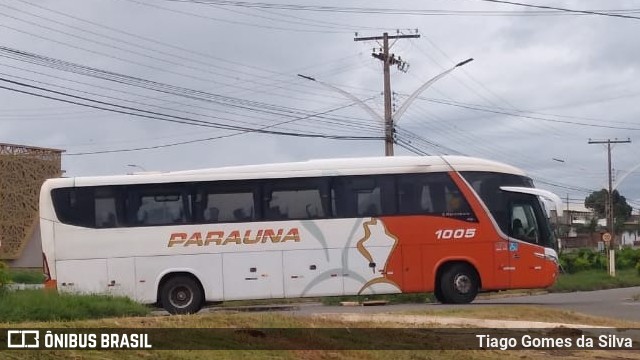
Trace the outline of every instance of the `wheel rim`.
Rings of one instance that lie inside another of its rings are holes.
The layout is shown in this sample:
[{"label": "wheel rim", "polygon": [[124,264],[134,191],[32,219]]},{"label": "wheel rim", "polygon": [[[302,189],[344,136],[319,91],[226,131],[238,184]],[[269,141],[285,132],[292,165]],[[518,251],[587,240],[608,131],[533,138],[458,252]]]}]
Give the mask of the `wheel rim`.
[{"label": "wheel rim", "polygon": [[455,276],[454,280],[454,284],[456,291],[462,294],[465,294],[470,292],[472,287],[472,282],[470,278],[470,277],[465,274],[459,274]]},{"label": "wheel rim", "polygon": [[170,293],[169,300],[172,306],[176,308],[184,308],[189,306],[193,301],[193,293],[189,287],[183,286],[176,286],[171,289]]}]

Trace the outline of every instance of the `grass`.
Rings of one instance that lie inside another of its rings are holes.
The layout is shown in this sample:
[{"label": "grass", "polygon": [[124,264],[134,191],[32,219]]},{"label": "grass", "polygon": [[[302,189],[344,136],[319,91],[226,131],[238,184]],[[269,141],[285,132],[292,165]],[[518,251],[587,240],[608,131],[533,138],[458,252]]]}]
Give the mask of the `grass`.
[{"label": "grass", "polygon": [[635,269],[616,270],[616,277],[609,276],[608,272],[604,270],[587,270],[571,274],[561,274],[555,284],[548,291],[555,292],[586,291],[638,286],[640,286],[640,277]]},{"label": "grass", "polygon": [[10,279],[12,283],[33,284],[42,284],[45,278],[44,273],[43,275],[42,269],[11,269],[9,272]]},{"label": "grass", "polygon": [[22,290],[18,291],[9,291],[0,295],[0,322],[47,321],[62,321],[108,317],[145,315],[149,313],[150,309],[127,298],[95,295],[75,295],[39,290]]}]

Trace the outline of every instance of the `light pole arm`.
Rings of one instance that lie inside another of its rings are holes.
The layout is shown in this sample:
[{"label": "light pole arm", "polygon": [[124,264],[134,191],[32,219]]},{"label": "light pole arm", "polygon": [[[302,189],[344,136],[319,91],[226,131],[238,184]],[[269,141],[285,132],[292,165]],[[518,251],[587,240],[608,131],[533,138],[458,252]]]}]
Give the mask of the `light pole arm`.
[{"label": "light pole arm", "polygon": [[351,100],[372,116],[374,119],[378,120],[382,123],[384,123],[384,119],[378,114],[369,106],[361,100],[356,97],[348,92],[341,89],[335,86],[320,81],[312,77],[303,75],[298,73],[298,76],[307,80],[313,81],[322,85],[330,89],[338,92],[347,98]]},{"label": "light pole arm", "polygon": [[430,86],[438,80],[445,76],[457,68],[462,66],[474,60],[470,58],[457,64],[453,67],[437,75],[426,82],[421,86],[412,94],[408,97],[402,105],[394,114],[394,119],[397,124],[400,118],[407,109],[418,96]]},{"label": "light pole arm", "polygon": [[616,181],[613,185],[613,189],[615,190],[626,178],[627,177],[634,172],[639,168],[640,168],[640,164],[637,164],[630,170],[626,172],[626,173],[616,180]]}]

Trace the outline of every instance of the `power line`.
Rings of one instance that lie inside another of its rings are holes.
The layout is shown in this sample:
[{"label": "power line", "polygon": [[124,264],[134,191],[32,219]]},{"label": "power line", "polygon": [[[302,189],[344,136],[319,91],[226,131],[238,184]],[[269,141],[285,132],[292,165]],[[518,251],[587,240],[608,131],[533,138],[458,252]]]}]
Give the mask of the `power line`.
[{"label": "power line", "polygon": [[198,18],[206,19],[229,24],[246,26],[274,30],[293,32],[316,33],[345,33],[346,31],[329,30],[325,29],[321,30],[313,29],[300,29],[288,27],[265,25],[258,24],[249,22],[245,22],[220,18],[216,18],[211,16],[200,14],[192,13],[175,9],[171,9],[153,4],[149,4],[135,0],[125,0],[130,2],[149,7],[160,9],[171,12]]},{"label": "power line", "polygon": [[536,5],[525,3],[516,2],[499,0],[479,0],[477,1],[496,3],[505,4],[524,7],[541,9],[548,10],[552,10],[578,14],[591,15],[595,15],[613,17],[630,19],[639,20],[640,17],[634,16],[615,13],[598,11],[592,10],[579,10],[564,8],[550,6]]},{"label": "power line", "polygon": [[0,46],[0,52],[3,56],[33,64],[52,68],[63,71],[79,74],[117,83],[141,88],[201,101],[213,102],[219,105],[233,107],[246,110],[265,113],[273,115],[281,115],[284,113],[296,113],[297,109],[260,102],[206,92],[172,85],[130,76],[113,72],[69,62],[24,51]]},{"label": "power line", "polygon": [[[261,79],[272,80],[276,76],[289,78],[283,86],[278,88],[286,89],[291,86],[310,87],[293,81],[290,73],[283,73],[263,68],[253,65],[245,64],[229,60],[209,54],[180,46],[175,45],[160,41],[155,38],[151,38],[125,31],[119,28],[115,28],[66,13],[61,12],[39,5],[31,3],[26,0],[21,3],[46,11],[107,30],[147,42],[180,51],[182,53],[186,53],[198,56],[209,60],[213,60],[230,64],[234,66],[233,68],[229,67],[225,67],[218,65],[216,67],[239,74],[250,76],[254,76]],[[243,71],[239,71],[236,67],[238,66],[272,75],[266,76],[253,74]],[[192,61],[194,57],[187,57],[188,61]],[[23,12],[35,16],[34,14],[24,11]],[[243,80],[243,82],[254,81],[252,80]],[[209,63],[202,63],[208,66]],[[268,85],[274,86],[273,83]]]},{"label": "power line", "polygon": [[[216,95],[184,88],[174,87],[172,91],[168,91],[172,86],[129,76],[101,70],[50,58],[41,59],[38,55],[25,53],[18,50],[6,50],[11,54],[25,55],[30,61],[43,66],[52,66],[57,69],[82,74],[129,85],[162,92],[208,102],[212,101],[217,104],[228,106],[224,100],[222,103],[216,100],[220,98]],[[256,112],[263,112],[267,111],[267,114],[290,117],[294,116],[298,119],[300,119],[299,115],[309,115],[297,109],[278,107],[269,104],[252,102],[236,98],[226,97],[221,97],[229,99],[238,104],[249,105],[238,107],[241,109]],[[331,122],[341,127],[350,128],[354,130],[371,131],[373,126],[369,123],[361,123],[360,125],[346,117],[334,120],[325,116],[320,113],[310,116],[304,116],[303,119],[313,117],[319,118],[322,122]],[[142,95],[134,94],[136,96],[140,96],[155,99],[150,97]],[[316,122],[311,126],[317,126],[321,123]],[[72,81],[74,80],[61,79],[65,81]],[[335,125],[330,128],[335,130]],[[191,107],[198,107],[193,105],[188,105]],[[202,115],[200,114],[191,113],[197,115]],[[246,122],[241,120],[235,121]],[[109,89],[113,91],[119,90]]]},{"label": "power line", "polygon": [[640,131],[640,128],[636,127],[626,127],[609,125],[595,124],[576,121],[554,119],[544,118],[544,117],[519,114],[513,112],[498,110],[493,110],[484,108],[474,105],[458,103],[443,100],[420,98],[428,101],[436,103],[473,110],[503,115],[505,115],[523,118],[534,120],[575,125],[591,127],[602,128],[625,130],[636,131]]},{"label": "power line", "polygon": [[[245,79],[239,82],[235,75],[230,75],[231,69],[227,68],[228,72],[213,71],[208,68],[197,67],[187,64],[189,62],[210,67],[208,63],[191,58],[178,55],[168,52],[151,48],[124,40],[101,34],[81,28],[73,26],[16,9],[12,7],[0,4],[2,6],[21,12],[28,14],[37,18],[55,23],[75,30],[79,33],[87,33],[113,41],[127,45],[135,48],[136,50],[129,49],[99,41],[94,40],[72,33],[59,30],[40,24],[5,14],[0,15],[37,27],[42,28],[50,32],[55,32],[78,39],[102,46],[165,63],[190,70],[202,72],[211,75],[219,76],[234,81],[232,82],[223,82],[210,78],[205,78],[181,72],[142,63],[133,60],[94,50],[84,48],[75,44],[70,44],[26,31],[4,24],[0,24],[0,26],[25,34],[57,43],[73,48],[108,57],[121,61],[148,68],[173,74],[193,80],[211,82],[222,85],[218,88],[231,87],[249,92],[262,92],[268,95],[273,95],[273,92],[261,91],[254,86],[249,87],[240,85],[244,83],[259,84],[274,86],[273,80],[269,83],[262,83],[252,79]],[[170,60],[140,52],[139,49],[171,57],[181,61]],[[288,98],[294,98],[301,99],[295,96],[298,92],[291,91],[294,95],[287,95]],[[302,86],[291,81],[287,83],[300,87]],[[263,76],[255,76],[259,78],[267,78]],[[279,88],[289,90],[284,86]]]},{"label": "power line", "polygon": [[[213,82],[217,83],[224,87],[232,87],[251,92],[261,92],[271,96],[275,94],[271,91],[260,91],[256,86],[244,87],[238,84],[246,83],[257,84],[254,79],[244,79],[240,81],[234,76],[228,74],[186,65],[184,61],[212,67],[209,63],[196,60],[192,58],[176,55],[162,50],[158,50],[103,34],[70,25],[6,5],[1,6],[47,21],[76,30],[76,33],[87,33],[131,46],[137,50],[132,50],[98,41],[92,40],[74,33],[69,33],[13,16],[5,14],[0,15],[34,26],[46,29],[51,32],[56,32],[92,43],[126,52],[189,69],[201,71],[234,80],[231,84],[209,79],[204,79],[200,76],[194,76],[180,72],[163,69],[163,71],[171,73],[194,80]],[[26,31],[1,23],[0,26],[22,33],[73,48],[107,57],[156,70],[161,70],[160,68],[94,50],[87,49],[74,44],[70,44]],[[288,80],[285,86],[278,86],[279,81],[273,82],[269,77],[254,75],[261,79],[268,79],[270,83],[258,83],[281,89],[295,94],[286,96],[289,100],[301,91],[293,91],[288,87],[305,87],[305,85]],[[177,62],[156,57],[139,52],[138,48],[182,60]],[[131,36],[174,48],[183,49],[179,47],[171,46],[158,41],[153,41],[127,32],[117,31]],[[114,31],[112,28],[64,14],[68,17]],[[227,67],[226,70],[247,75],[254,76],[250,74],[237,71]],[[38,8],[61,14],[43,7],[29,4]],[[276,72],[260,69],[274,74],[285,75]],[[220,59],[208,55],[208,58]],[[195,52],[186,49],[181,51]],[[195,54],[202,55],[196,51]]]},{"label": "power line", "polygon": [[461,10],[439,9],[411,9],[368,7],[352,7],[317,5],[307,5],[240,1],[218,0],[164,0],[168,2],[184,3],[213,4],[224,6],[229,6],[246,8],[269,9],[296,11],[342,13],[371,14],[400,15],[439,16],[453,15],[464,16],[526,16],[557,15],[569,13],[576,13],[594,15],[603,15],[612,16],[621,13],[635,13],[639,9],[612,9],[605,12],[593,10],[587,10],[583,11],[532,5],[502,1],[480,0],[481,1],[487,1],[539,8],[545,11],[514,11],[492,10]]},{"label": "power line", "polygon": [[[68,103],[81,106],[144,118],[149,119],[189,125],[215,128],[227,130],[237,130],[249,132],[277,135],[342,140],[380,140],[384,137],[346,136],[341,135],[321,134],[299,133],[260,129],[254,129],[238,126],[228,125],[207,121],[149,111],[96,100],[64,93],[48,89],[6,79],[0,77],[0,81],[32,89],[69,97],[76,100],[65,99],[24,90],[2,86],[0,88],[11,91]],[[76,101],[77,100],[87,101],[89,104]],[[115,108],[109,108],[108,105]]]},{"label": "power line", "polygon": [[[353,104],[336,107],[328,111],[317,112],[306,117],[293,119],[296,121],[312,117],[318,117],[321,121],[333,124],[339,124],[344,127],[356,130],[361,129],[371,130],[370,124],[365,127],[363,124],[359,127],[357,122],[349,119],[341,118],[335,121],[331,118],[325,116],[326,114],[352,106]],[[142,102],[94,93],[92,92],[74,89],[69,87],[47,83],[42,81],[38,81],[14,75],[5,74],[0,71],[0,75],[9,76],[13,78],[30,81],[34,83],[55,86],[62,89],[73,91],[84,94],[98,96],[112,100],[123,101],[129,103],[146,106],[151,106],[165,110],[173,111],[174,109],[162,106],[147,104]],[[162,100],[160,99],[124,91],[104,87],[96,86],[96,87],[119,92],[129,95],[137,96],[155,100]],[[165,101],[196,108],[210,110],[209,108],[167,100]],[[212,116],[185,110],[179,110],[183,113],[199,116],[211,117]],[[91,85],[89,84],[75,81],[67,79],[59,78],[54,76],[54,78],[86,85]],[[261,125],[252,122],[241,120],[234,121],[251,125]],[[266,120],[266,119],[244,114],[243,116],[260,120]],[[229,114],[235,115],[235,113],[223,110],[217,110]],[[331,129],[335,129],[335,125],[332,125]],[[50,76],[46,74],[41,75]],[[219,117],[215,118],[224,119]]]}]

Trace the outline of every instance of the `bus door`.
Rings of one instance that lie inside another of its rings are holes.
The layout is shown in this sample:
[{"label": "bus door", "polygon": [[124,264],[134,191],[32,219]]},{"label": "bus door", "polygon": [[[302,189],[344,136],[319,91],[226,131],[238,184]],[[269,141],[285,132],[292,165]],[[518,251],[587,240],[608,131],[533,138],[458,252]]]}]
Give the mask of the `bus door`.
[{"label": "bus door", "polygon": [[[510,229],[508,247],[509,264],[511,272],[511,287],[519,288],[540,287],[544,282],[541,275],[545,264],[544,255],[544,249],[540,244],[540,230],[533,206],[524,199],[511,203]],[[528,195],[536,200],[535,196]]]},{"label": "bus door", "polygon": [[[548,286],[557,269],[557,265],[548,259],[547,253],[551,252],[555,253],[555,239],[551,231],[549,220],[541,201],[536,192],[547,192],[537,189],[503,187],[508,193],[509,214],[508,245],[509,268],[511,273],[510,284],[512,288],[532,288]],[[555,202],[557,196],[552,198]]]}]

